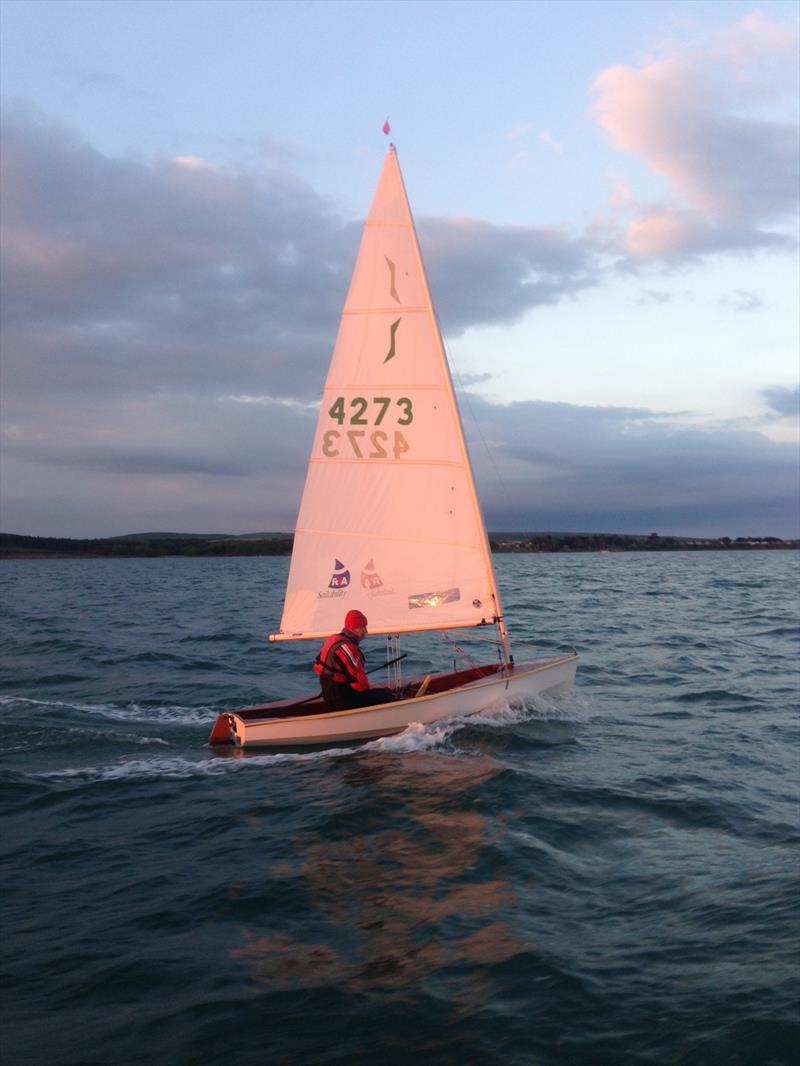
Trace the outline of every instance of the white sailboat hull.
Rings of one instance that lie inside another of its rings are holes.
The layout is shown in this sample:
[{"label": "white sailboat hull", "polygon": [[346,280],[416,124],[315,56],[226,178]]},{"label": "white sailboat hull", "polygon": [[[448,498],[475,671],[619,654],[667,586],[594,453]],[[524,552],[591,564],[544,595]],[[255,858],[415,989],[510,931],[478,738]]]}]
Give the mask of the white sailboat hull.
[{"label": "white sailboat hull", "polygon": [[[554,659],[525,662],[457,687],[381,705],[342,711],[324,711],[316,714],[314,700],[303,708],[309,713],[290,714],[292,706],[302,706],[289,701],[223,713],[216,721],[209,740],[211,746],[257,747],[313,745],[364,740],[399,733],[413,723],[430,724],[446,719],[475,714],[501,701],[540,696],[557,696],[569,694],[574,681],[578,659],[575,653]],[[433,679],[431,688],[435,688],[437,679]]]}]

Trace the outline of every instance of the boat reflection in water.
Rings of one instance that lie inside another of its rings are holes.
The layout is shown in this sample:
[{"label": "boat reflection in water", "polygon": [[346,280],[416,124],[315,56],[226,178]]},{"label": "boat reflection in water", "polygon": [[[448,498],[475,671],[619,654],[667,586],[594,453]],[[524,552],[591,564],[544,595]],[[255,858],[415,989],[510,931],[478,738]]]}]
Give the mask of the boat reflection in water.
[{"label": "boat reflection in water", "polygon": [[[262,934],[251,927],[231,956],[248,966],[254,978],[276,991],[327,986],[362,996],[403,997],[414,993],[421,982],[446,981],[448,998],[471,1010],[481,1002],[484,992],[481,970],[532,949],[510,926],[516,900],[505,878],[479,873],[482,867],[497,867],[497,862],[481,862],[498,837],[497,822],[471,808],[471,793],[502,772],[502,767],[489,756],[459,759],[429,753],[372,755],[349,766],[339,781],[357,790],[359,800],[346,812],[338,795],[329,842],[305,844],[301,833],[286,845],[295,854],[270,866],[270,876],[281,884],[282,900],[289,889],[305,903],[291,931]],[[357,826],[354,832],[340,832],[343,826]]]}]

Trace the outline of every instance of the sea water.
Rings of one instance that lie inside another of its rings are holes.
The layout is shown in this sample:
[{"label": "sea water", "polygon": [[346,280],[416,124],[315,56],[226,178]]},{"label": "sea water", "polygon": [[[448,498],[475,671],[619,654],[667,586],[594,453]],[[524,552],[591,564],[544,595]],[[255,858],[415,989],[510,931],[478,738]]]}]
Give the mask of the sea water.
[{"label": "sea water", "polygon": [[[219,755],[205,744],[219,710],[314,689],[309,644],[267,645],[263,636],[278,622],[286,559],[35,560],[0,563],[5,620],[2,701],[4,1062],[53,1066],[375,1063],[619,1066],[630,1063],[765,1066],[800,1062],[798,1012],[798,552],[725,552],[501,556],[495,562],[517,656],[576,647],[581,657],[576,688],[568,699],[496,706],[478,717],[408,730],[393,738],[321,751]],[[432,636],[402,664],[411,673],[463,661],[450,642]],[[382,641],[364,643],[370,665],[383,661]]]}]

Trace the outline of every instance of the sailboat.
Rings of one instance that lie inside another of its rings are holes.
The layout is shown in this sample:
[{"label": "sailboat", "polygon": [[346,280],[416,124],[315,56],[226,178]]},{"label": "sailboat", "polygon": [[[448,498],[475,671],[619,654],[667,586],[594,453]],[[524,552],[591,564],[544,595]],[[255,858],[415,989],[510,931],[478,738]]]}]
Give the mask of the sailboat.
[{"label": "sailboat", "polygon": [[515,663],[445,351],[395,148],[390,146],[365,225],[325,385],[298,518],[281,621],[270,641],[322,640],[341,629],[346,612],[353,607],[367,615],[370,634],[386,634],[388,648],[399,651],[399,635],[484,627],[492,631],[497,661],[403,681],[397,666],[393,702],[342,711],[327,708],[321,694],[224,712],[216,720],[208,742],[213,746],[289,746],[363,740],[401,732],[410,725],[475,714],[500,701],[569,693],[578,666],[576,652]]}]

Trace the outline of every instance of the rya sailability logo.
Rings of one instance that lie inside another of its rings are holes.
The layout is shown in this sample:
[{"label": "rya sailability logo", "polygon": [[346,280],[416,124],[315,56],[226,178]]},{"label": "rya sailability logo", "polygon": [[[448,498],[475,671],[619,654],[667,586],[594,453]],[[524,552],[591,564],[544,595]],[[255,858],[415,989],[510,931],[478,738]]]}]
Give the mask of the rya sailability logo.
[{"label": "rya sailability logo", "polygon": [[334,569],[329,581],[327,588],[323,591],[318,591],[318,599],[339,598],[344,597],[351,580],[350,572],[340,560],[334,559]]},{"label": "rya sailability logo", "polygon": [[342,589],[350,585],[351,576],[349,571],[342,562],[336,559],[335,564],[334,571],[331,577],[328,587],[332,589]]},{"label": "rya sailability logo", "polygon": [[377,596],[385,596],[394,594],[394,589],[386,587],[380,575],[376,569],[374,560],[370,559],[368,563],[362,568],[360,579],[362,588],[366,590],[368,598],[372,599]]},{"label": "rya sailability logo", "polygon": [[361,583],[362,587],[368,590],[376,590],[384,584],[375,568],[374,562],[371,558],[361,573]]}]

